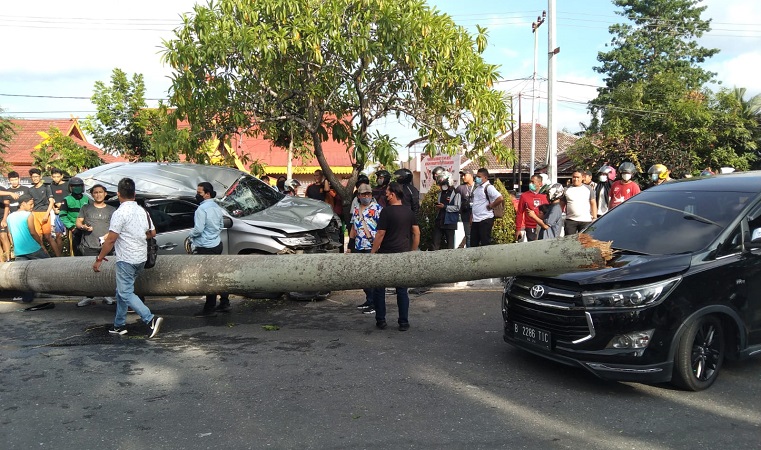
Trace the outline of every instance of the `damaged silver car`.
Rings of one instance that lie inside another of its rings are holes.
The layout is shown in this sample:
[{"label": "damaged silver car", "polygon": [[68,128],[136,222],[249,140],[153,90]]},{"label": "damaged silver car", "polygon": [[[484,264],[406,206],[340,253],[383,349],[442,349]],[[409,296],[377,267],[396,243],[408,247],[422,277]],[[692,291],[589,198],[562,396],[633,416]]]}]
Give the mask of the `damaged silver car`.
[{"label": "damaged silver car", "polygon": [[334,213],[328,204],[306,198],[285,196],[253,176],[233,168],[183,163],[113,163],[94,168],[77,175],[84,180],[87,189],[96,184],[103,184],[110,195],[115,195],[119,180],[127,176],[135,181],[137,201],[145,206],[149,212],[156,228],[160,254],[185,254],[184,241],[194,224],[196,186],[201,182],[209,181],[217,193],[216,200],[226,213],[229,227],[223,231],[222,238],[226,254],[281,254],[343,252],[343,236],[341,219]]}]

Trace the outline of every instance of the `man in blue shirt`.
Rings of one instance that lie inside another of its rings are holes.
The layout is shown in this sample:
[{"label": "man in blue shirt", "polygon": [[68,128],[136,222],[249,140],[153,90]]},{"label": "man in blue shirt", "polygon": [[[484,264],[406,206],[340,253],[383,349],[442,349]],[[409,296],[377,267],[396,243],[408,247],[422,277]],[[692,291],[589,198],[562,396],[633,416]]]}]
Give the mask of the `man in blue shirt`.
[{"label": "man in blue shirt", "polygon": [[[30,260],[47,258],[48,256],[42,244],[42,239],[36,229],[34,216],[32,214],[32,210],[34,206],[34,198],[30,195],[25,193],[18,197],[18,210],[7,216],[7,225],[14,248],[16,261]],[[32,302],[34,298],[34,292],[24,292],[22,295],[22,302]]]},{"label": "man in blue shirt", "polygon": [[[197,185],[196,199],[200,204],[194,215],[194,227],[189,234],[194,254],[223,254],[223,244],[220,237],[221,232],[224,227],[223,222],[223,210],[214,200],[216,194],[210,182],[202,182]],[[195,317],[215,317],[218,311],[228,313],[231,309],[228,294],[224,293],[220,295],[220,304],[216,305],[217,294],[207,294],[206,302],[202,310],[194,314]]]}]

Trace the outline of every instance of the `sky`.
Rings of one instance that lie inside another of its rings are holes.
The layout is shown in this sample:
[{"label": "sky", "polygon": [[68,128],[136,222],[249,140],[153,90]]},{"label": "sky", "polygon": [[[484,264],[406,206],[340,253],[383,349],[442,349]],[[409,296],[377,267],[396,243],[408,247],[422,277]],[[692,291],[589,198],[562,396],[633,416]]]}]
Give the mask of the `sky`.
[{"label": "sky", "polygon": [[[47,0],[28,0],[21,2],[5,2],[0,13],[0,87],[0,107],[5,117],[32,118],[52,118],[85,117],[95,112],[90,99],[95,81],[109,82],[112,70],[117,67],[128,73],[143,73],[150,107],[168,95],[170,69],[161,64],[162,39],[171,39],[183,13],[191,12],[194,0],[132,0],[128,2],[85,0],[66,2]],[[536,90],[532,89],[534,36],[530,24],[549,7],[547,0],[429,0],[428,4],[450,15],[455,22],[474,32],[477,24],[489,29],[489,43],[484,55],[486,61],[500,66],[501,80],[497,87],[514,97],[517,116],[517,96],[521,94],[521,121],[530,123],[532,99],[536,98],[537,123],[547,124],[547,60],[548,22],[544,23],[537,31],[538,52]],[[556,60],[558,105],[555,118],[559,130],[574,132],[581,130],[580,123],[589,123],[585,104],[596,96],[596,86],[602,85],[602,77],[593,71],[598,53],[610,42],[609,26],[624,21],[610,0],[556,0],[556,45],[561,49]],[[719,53],[705,64],[705,68],[717,73],[716,79],[725,87],[745,87],[750,95],[761,94],[761,5],[758,0],[704,0],[707,9],[702,18],[712,18],[712,30],[699,41],[702,46],[721,49]],[[406,123],[393,118],[379,123],[378,128],[396,137],[401,145],[418,136]]]}]

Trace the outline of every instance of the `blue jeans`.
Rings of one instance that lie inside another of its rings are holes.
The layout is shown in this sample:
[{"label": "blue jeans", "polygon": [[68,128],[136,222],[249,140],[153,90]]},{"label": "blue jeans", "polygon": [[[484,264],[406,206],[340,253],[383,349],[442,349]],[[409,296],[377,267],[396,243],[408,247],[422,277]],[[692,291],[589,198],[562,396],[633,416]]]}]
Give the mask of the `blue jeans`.
[{"label": "blue jeans", "polygon": [[[397,303],[399,314],[398,324],[408,323],[409,300],[408,289],[405,287],[396,287]],[[385,321],[386,312],[385,293],[383,287],[379,290],[383,295],[375,297],[376,322]]]},{"label": "blue jeans", "polygon": [[116,313],[114,324],[115,327],[121,327],[125,326],[128,307],[133,309],[146,324],[150,323],[154,316],[151,312],[134,292],[134,284],[137,276],[143,267],[144,263],[132,264],[122,261],[116,261],[116,298],[117,302]]},{"label": "blue jeans", "polygon": [[[16,255],[15,257],[16,261],[26,261],[49,258],[49,255],[42,249],[41,249],[32,253],[23,255]],[[32,302],[34,299],[35,293],[31,291],[25,291],[21,293],[22,302],[27,303]]]}]

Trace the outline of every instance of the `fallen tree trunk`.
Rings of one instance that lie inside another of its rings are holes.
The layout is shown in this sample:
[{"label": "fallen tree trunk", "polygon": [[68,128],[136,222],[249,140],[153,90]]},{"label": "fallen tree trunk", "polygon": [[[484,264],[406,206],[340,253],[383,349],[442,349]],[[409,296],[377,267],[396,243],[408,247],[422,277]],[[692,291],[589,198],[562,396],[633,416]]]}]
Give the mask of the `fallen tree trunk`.
[{"label": "fallen tree trunk", "polygon": [[[379,255],[357,254],[303,254],[279,256],[261,255],[160,255],[154,268],[142,271],[136,283],[136,293],[146,295],[196,295],[219,292],[243,295],[253,292],[321,291],[396,286],[412,287],[532,273],[550,274],[604,267],[611,256],[610,245],[581,234],[568,237],[517,244],[497,245],[476,248]],[[93,257],[68,257],[0,264],[0,290],[13,290],[72,295],[112,295],[115,291],[115,256],[102,264],[99,274],[92,271]]]}]

